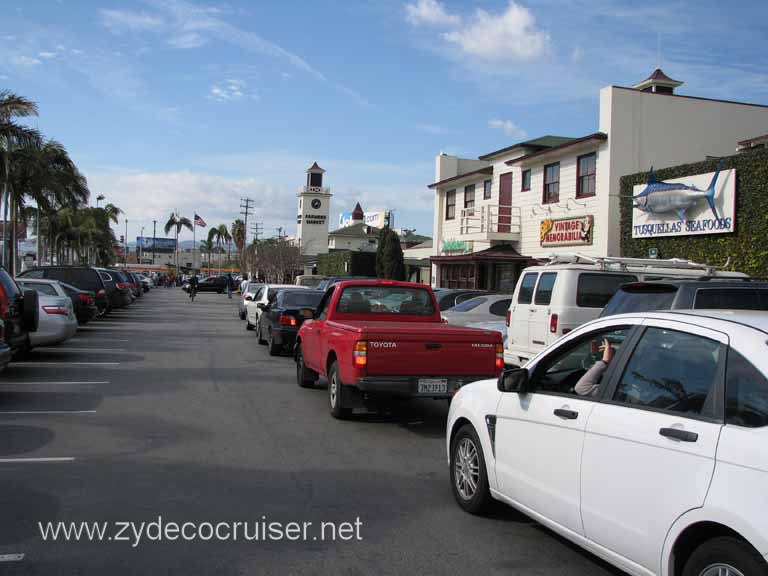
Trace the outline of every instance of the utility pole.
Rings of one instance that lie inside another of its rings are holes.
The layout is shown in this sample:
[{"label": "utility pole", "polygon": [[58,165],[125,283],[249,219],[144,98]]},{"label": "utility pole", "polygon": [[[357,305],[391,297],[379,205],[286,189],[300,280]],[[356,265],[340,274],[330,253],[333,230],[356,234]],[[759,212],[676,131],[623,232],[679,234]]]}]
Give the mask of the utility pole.
[{"label": "utility pole", "polygon": [[127,269],[128,254],[127,250],[128,238],[128,220],[126,217],[125,222],[125,227],[124,248],[124,264]]},{"label": "utility pole", "polygon": [[152,264],[154,267],[155,261],[155,257],[156,229],[156,225],[157,221],[153,219],[153,233],[152,254]]},{"label": "utility pole", "polygon": [[280,240],[282,239],[282,235],[283,227],[281,226],[277,227],[275,229],[278,233],[277,239]]},{"label": "utility pole", "polygon": [[255,222],[251,224],[251,232],[254,236],[254,241],[258,241],[260,235],[263,234],[263,223],[259,222]]}]

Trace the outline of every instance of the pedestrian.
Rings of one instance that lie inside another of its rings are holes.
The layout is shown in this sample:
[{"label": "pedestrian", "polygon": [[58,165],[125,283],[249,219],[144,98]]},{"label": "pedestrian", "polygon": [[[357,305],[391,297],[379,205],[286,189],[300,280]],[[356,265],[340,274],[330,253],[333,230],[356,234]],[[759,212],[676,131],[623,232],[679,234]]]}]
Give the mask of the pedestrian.
[{"label": "pedestrian", "polygon": [[234,286],[234,281],[230,272],[227,276],[227,294],[229,299],[232,299],[232,294]]}]

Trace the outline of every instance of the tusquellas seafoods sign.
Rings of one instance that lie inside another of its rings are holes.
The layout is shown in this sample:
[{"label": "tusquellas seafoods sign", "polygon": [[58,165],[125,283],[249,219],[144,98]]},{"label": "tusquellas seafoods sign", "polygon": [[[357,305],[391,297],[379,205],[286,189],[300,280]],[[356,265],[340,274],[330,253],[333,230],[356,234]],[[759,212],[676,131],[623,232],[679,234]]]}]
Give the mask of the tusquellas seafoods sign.
[{"label": "tusquellas seafoods sign", "polygon": [[735,231],[735,190],[736,174],[735,170],[721,170],[719,166],[715,172],[662,181],[657,179],[652,168],[649,173],[647,184],[638,185],[633,188],[633,198],[632,238],[669,236],[682,236],[727,233]]}]

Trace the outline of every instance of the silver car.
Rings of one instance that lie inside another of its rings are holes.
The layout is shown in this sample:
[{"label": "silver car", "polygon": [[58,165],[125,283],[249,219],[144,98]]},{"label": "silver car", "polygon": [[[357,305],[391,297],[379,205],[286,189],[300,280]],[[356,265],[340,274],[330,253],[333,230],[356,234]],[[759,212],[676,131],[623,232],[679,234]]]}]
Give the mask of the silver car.
[{"label": "silver car", "polygon": [[470,323],[504,321],[508,309],[510,305],[512,296],[508,294],[486,294],[466,300],[447,310],[442,313],[442,317],[450,324],[461,325],[465,326]]},{"label": "silver car", "polygon": [[17,282],[21,288],[35,290],[39,296],[39,322],[37,331],[29,333],[31,347],[59,344],[74,336],[77,330],[77,322],[70,297],[66,293],[58,281],[52,280],[19,278]]}]

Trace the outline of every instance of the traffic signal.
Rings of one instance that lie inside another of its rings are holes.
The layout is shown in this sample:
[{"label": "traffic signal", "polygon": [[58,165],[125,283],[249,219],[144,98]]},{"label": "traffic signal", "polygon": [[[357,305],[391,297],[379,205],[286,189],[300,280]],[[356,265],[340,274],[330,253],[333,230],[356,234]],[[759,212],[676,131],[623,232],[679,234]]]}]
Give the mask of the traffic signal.
[{"label": "traffic signal", "polygon": [[121,235],[120,238],[120,243],[123,244],[124,244],[125,240],[124,235]]}]

